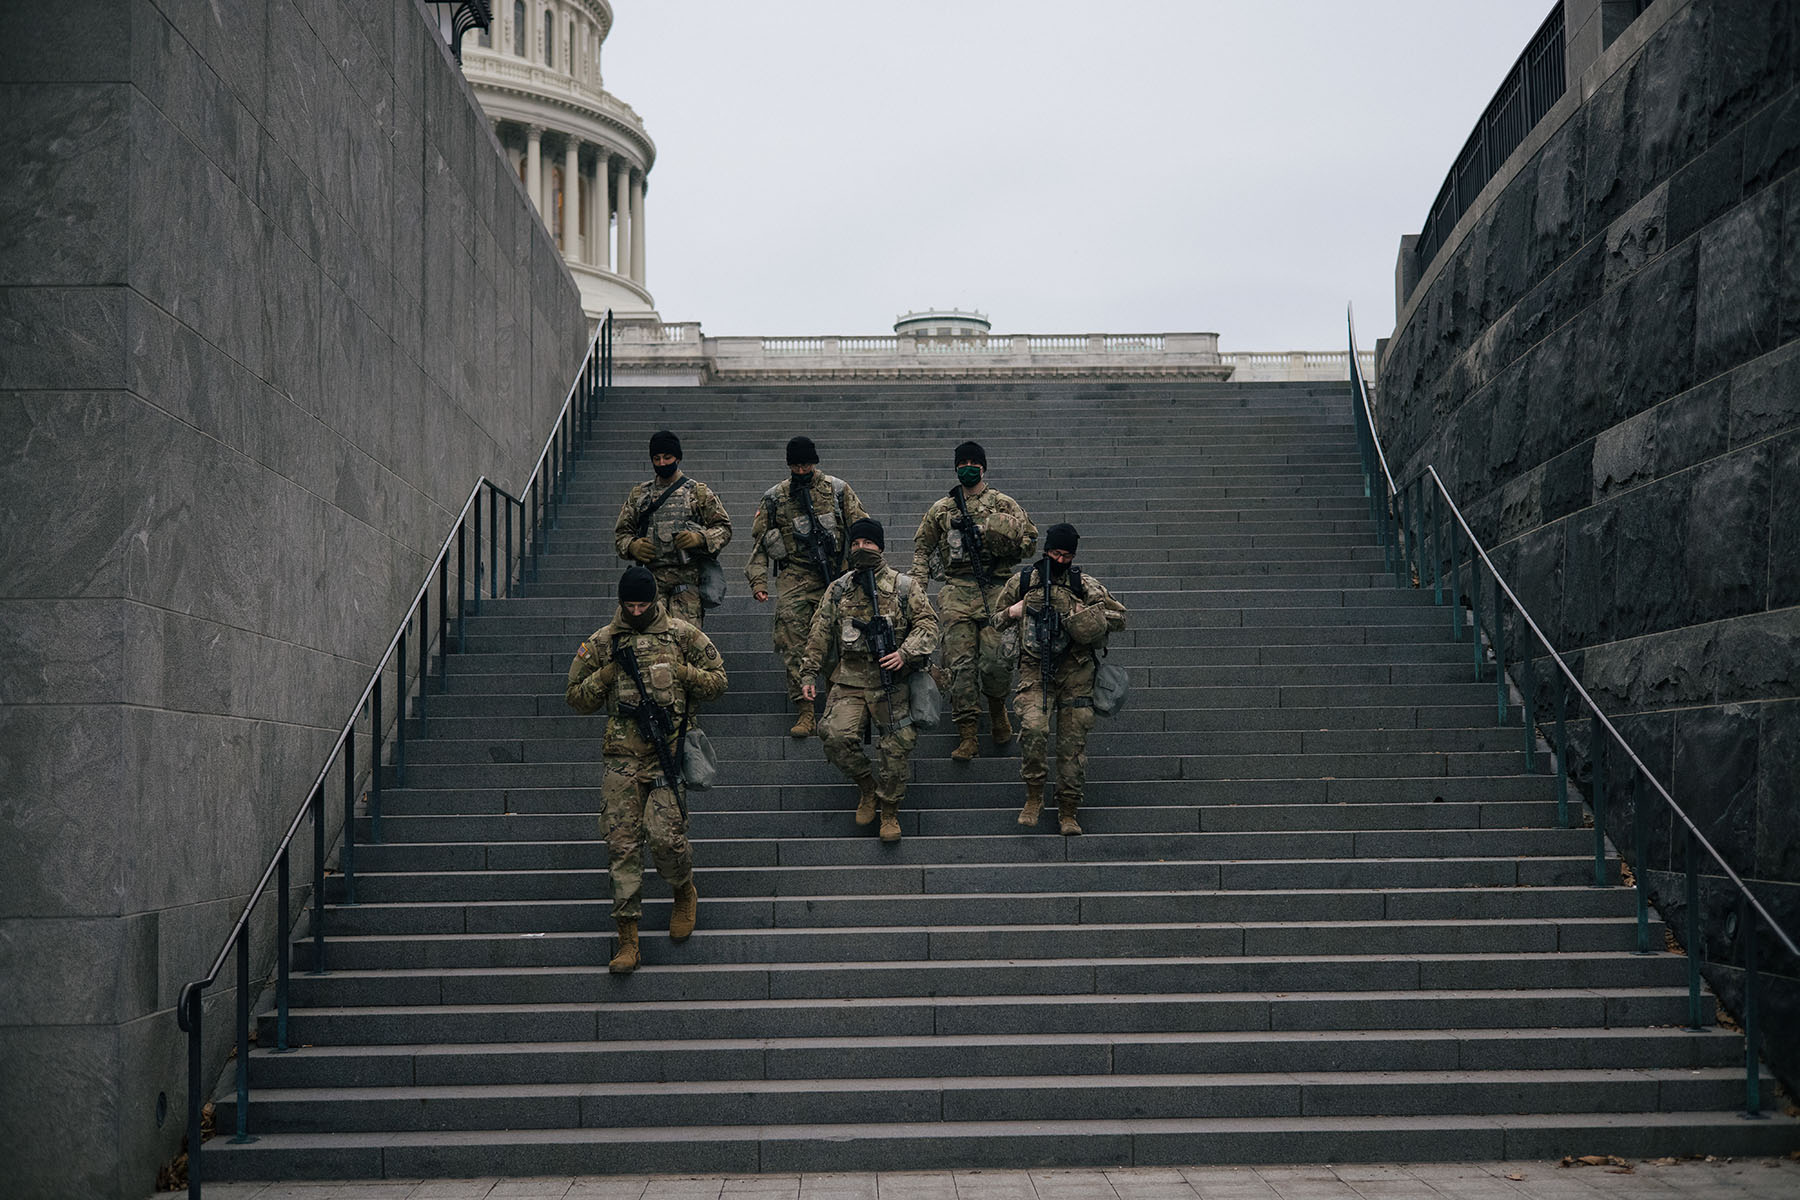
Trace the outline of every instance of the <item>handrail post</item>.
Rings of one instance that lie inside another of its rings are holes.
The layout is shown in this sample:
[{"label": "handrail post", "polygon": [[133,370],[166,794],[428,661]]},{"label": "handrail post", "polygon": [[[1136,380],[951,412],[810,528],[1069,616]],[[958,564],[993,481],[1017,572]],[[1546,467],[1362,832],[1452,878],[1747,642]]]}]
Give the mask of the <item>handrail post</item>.
[{"label": "handrail post", "polygon": [[313,969],[308,973],[315,976],[327,974],[324,942],[325,816],[323,782],[314,788],[310,802],[313,825],[313,874],[311,932],[313,943]]},{"label": "handrail post", "polygon": [[512,562],[513,558],[513,501],[508,496],[505,507],[506,514],[504,546],[505,553],[504,570],[505,577],[504,588],[505,597],[510,599],[513,594]]},{"label": "handrail post", "polygon": [[1594,819],[1594,887],[1606,887],[1605,866],[1606,782],[1606,746],[1603,730],[1596,719],[1590,723],[1594,732],[1592,763],[1592,804]]},{"label": "handrail post", "polygon": [[381,842],[381,812],[382,790],[381,768],[382,722],[382,678],[378,672],[373,684],[370,708],[371,742],[371,780],[369,798],[369,813],[371,821],[370,842],[374,844]]},{"label": "handrail post", "polygon": [[440,695],[447,690],[447,667],[449,646],[448,555],[439,559],[438,586],[438,670]]},{"label": "handrail post", "polygon": [[1422,588],[1426,583],[1426,481],[1423,476],[1413,480],[1413,499],[1409,505],[1413,514],[1413,569],[1415,573],[1413,587]]},{"label": "handrail post", "polygon": [[472,547],[473,551],[474,569],[472,595],[472,614],[479,617],[483,578],[481,497],[478,484],[478,488],[472,505],[474,522]]},{"label": "handrail post", "polygon": [[489,512],[488,530],[489,534],[488,560],[490,565],[488,575],[490,599],[498,599],[498,585],[497,573],[502,569],[498,554],[498,493],[490,483],[488,490]]},{"label": "handrail post", "polygon": [[1761,1119],[1759,1033],[1756,1017],[1757,966],[1756,961],[1756,913],[1749,903],[1747,894],[1740,892],[1738,903],[1739,911],[1739,931],[1744,940],[1744,956],[1745,972],[1742,1023],[1745,1041],[1746,1083],[1745,1117],[1752,1119]]},{"label": "handrail post", "polygon": [[237,1097],[234,1144],[242,1144],[254,1141],[248,1130],[249,1082],[248,1078],[250,985],[249,950],[249,927],[247,921],[238,933],[236,949],[236,1024],[237,1048],[235,1077]]},{"label": "handrail post", "polygon": [[1434,594],[1434,604],[1441,606],[1444,602],[1442,571],[1442,536],[1441,517],[1436,488],[1427,489],[1430,507],[1429,523],[1432,552],[1432,575]]},{"label": "handrail post", "polygon": [[1497,706],[1497,723],[1504,725],[1508,711],[1508,678],[1506,674],[1505,602],[1498,574],[1494,578],[1493,630],[1492,643],[1495,659],[1496,698]]},{"label": "handrail post", "polygon": [[456,642],[459,653],[465,644],[465,620],[467,608],[466,592],[467,588],[467,561],[466,540],[467,520],[459,519],[456,528],[457,558],[456,615]]},{"label": "handrail post", "polygon": [[345,898],[343,902],[347,906],[356,904],[354,867],[355,833],[354,727],[344,737],[342,754],[343,774],[343,826],[340,865],[345,887]]},{"label": "handrail post", "polygon": [[1450,619],[1453,641],[1460,641],[1462,637],[1462,620],[1460,578],[1460,551],[1459,546],[1460,534],[1453,519],[1449,523],[1449,555],[1448,572],[1451,588]]},{"label": "handrail post", "polygon": [[1687,1029],[1693,1033],[1705,1030],[1702,1014],[1700,959],[1702,950],[1700,937],[1698,881],[1698,851],[1694,832],[1690,828],[1685,835],[1685,875],[1686,931],[1689,1003],[1689,1021]]},{"label": "handrail post", "polygon": [[1569,761],[1566,719],[1567,695],[1567,683],[1558,676],[1556,693],[1557,777],[1558,821],[1560,828],[1570,828],[1570,816],[1568,802]]},{"label": "handrail post", "polygon": [[1485,664],[1483,656],[1481,610],[1481,586],[1479,578],[1479,558],[1475,552],[1475,544],[1471,538],[1470,577],[1468,592],[1472,616],[1472,654],[1476,681],[1483,680]]},{"label": "handrail post", "polygon": [[405,760],[406,706],[408,680],[406,647],[412,618],[410,614],[402,626],[398,640],[398,653],[396,675],[398,697],[397,712],[395,761],[397,786],[405,787]]},{"label": "handrail post", "polygon": [[277,890],[277,920],[276,1047],[273,1053],[282,1054],[291,1052],[288,1042],[288,1028],[290,1001],[292,951],[290,901],[291,880],[290,851],[284,846],[279,859]]},{"label": "handrail post", "polygon": [[1527,652],[1521,655],[1521,701],[1524,735],[1524,754],[1527,773],[1535,773],[1537,732],[1536,725],[1535,684],[1535,671],[1531,654]]},{"label": "handrail post", "polygon": [[1640,775],[1634,770],[1630,777],[1629,793],[1632,809],[1632,851],[1634,858],[1634,891],[1635,895],[1637,954],[1646,955],[1651,953],[1648,925],[1648,893],[1646,876],[1648,868],[1648,856],[1646,852],[1647,828],[1644,791]]},{"label": "handrail post", "polygon": [[202,1040],[203,1007],[201,988],[189,986],[185,993],[188,1042],[188,1120],[187,1139],[188,1193],[191,1200],[202,1200],[202,1111],[205,1101],[202,1074]]},{"label": "handrail post", "polygon": [[430,589],[427,585],[420,597],[418,620],[419,668],[417,706],[420,716],[422,737],[428,730],[428,680],[430,653],[429,625]]}]

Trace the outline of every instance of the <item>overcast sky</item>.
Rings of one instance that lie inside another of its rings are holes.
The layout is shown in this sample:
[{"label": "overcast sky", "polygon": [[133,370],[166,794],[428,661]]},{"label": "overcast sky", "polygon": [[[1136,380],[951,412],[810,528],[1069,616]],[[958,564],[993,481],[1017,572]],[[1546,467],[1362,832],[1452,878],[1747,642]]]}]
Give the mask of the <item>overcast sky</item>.
[{"label": "overcast sky", "polygon": [[1394,259],[1401,234],[1416,231],[1452,160],[1508,69],[1550,8],[1550,0],[910,0],[614,0],[615,25],[603,55],[606,87],[638,110],[658,148],[647,204],[647,280],[664,320],[700,320],[708,334],[884,334],[902,311],[933,306],[977,307],[1006,333],[1217,331],[1227,351],[1341,348],[1345,301],[1354,301],[1363,346],[1392,331]]}]

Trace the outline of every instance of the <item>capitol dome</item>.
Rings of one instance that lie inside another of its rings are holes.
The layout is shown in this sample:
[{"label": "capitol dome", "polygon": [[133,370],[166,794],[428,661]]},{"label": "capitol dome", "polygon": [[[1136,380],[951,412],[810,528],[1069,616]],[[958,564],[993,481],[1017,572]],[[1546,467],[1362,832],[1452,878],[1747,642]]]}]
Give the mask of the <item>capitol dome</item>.
[{"label": "capitol dome", "polygon": [[491,122],[507,157],[545,221],[581,291],[584,310],[597,319],[609,309],[626,318],[655,318],[654,301],[645,284],[645,190],[656,149],[636,111],[602,87],[602,47],[614,20],[609,0],[494,0],[491,27],[462,37],[462,69]]}]

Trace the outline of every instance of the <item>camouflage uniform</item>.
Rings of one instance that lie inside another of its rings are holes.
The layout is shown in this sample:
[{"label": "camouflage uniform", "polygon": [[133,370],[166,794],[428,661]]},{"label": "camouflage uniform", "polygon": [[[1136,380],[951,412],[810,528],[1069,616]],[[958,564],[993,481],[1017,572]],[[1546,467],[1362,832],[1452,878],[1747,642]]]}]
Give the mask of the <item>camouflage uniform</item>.
[{"label": "camouflage uniform", "polygon": [[642,737],[635,720],[621,712],[621,705],[636,705],[642,698],[630,674],[612,660],[615,642],[628,644],[637,658],[640,673],[655,702],[665,707],[678,731],[692,703],[714,700],[726,690],[726,675],[719,651],[698,627],[661,609],[647,628],[640,632],[627,625],[621,608],[611,623],[583,642],[569,669],[565,696],[570,706],[583,713],[608,711],[603,747],[604,764],[602,833],[608,845],[614,919],[636,921],[641,914],[642,851],[647,841],[658,872],[674,888],[692,880],[691,850],[676,793],[666,783],[657,749]]},{"label": "camouflage uniform", "polygon": [[[1016,694],[1021,744],[1021,777],[1026,784],[1041,787],[1046,782],[1051,700],[1057,712],[1057,800],[1071,811],[1083,800],[1086,763],[1085,744],[1095,719],[1092,698],[1098,655],[1108,635],[1125,627],[1125,609],[1098,580],[1074,567],[1061,580],[1051,577],[1051,605],[1063,616],[1068,645],[1053,655],[1049,694],[1045,692],[1035,631],[1037,614],[1042,611],[1043,578],[1032,566],[1010,576],[994,601],[994,625],[1002,630],[1020,624],[1020,678]],[[1031,580],[1024,618],[1015,623],[1005,613],[1025,593],[1027,573]]]},{"label": "camouflage uniform", "polygon": [[[918,737],[908,714],[908,687],[903,673],[891,685],[891,708],[881,685],[880,668],[853,620],[868,620],[873,615],[859,571],[840,576],[827,588],[815,614],[800,669],[809,680],[816,676],[834,642],[839,656],[820,729],[825,757],[860,786],[872,778],[884,818],[896,813],[906,791],[909,756]],[[930,656],[938,643],[939,619],[922,588],[885,565],[876,569],[876,590],[883,614],[892,622],[897,643],[911,670],[917,670]],[[872,765],[861,745],[863,726],[872,720],[877,738],[879,766]]]},{"label": "camouflage uniform", "polygon": [[796,533],[807,521],[805,508],[787,481],[770,488],[759,503],[752,526],[752,548],[745,574],[752,591],[768,591],[771,569],[776,577],[773,643],[786,668],[789,701],[802,705],[801,688],[811,677],[802,672],[802,662],[815,612],[830,580],[844,569],[847,551],[847,531],[851,523],[868,515],[851,487],[842,481],[814,469],[808,480],[812,513],[832,539],[833,552],[826,556],[831,570],[823,576]]},{"label": "camouflage uniform", "polygon": [[1016,651],[1000,631],[988,625],[988,611],[999,606],[992,600],[1017,564],[1032,555],[1039,532],[1018,502],[991,487],[965,501],[970,517],[981,531],[983,563],[988,579],[988,601],[985,605],[963,535],[954,525],[961,515],[955,499],[960,487],[930,506],[914,537],[913,577],[921,581],[934,576],[944,580],[937,597],[943,620],[943,658],[948,671],[951,717],[960,726],[978,721],[981,696],[1003,703],[1008,691]]},{"label": "camouflage uniform", "polygon": [[[639,536],[649,537],[656,545],[656,557],[646,566],[654,573],[659,595],[671,614],[699,627],[702,623],[702,610],[697,589],[700,572],[699,554],[716,557],[732,537],[731,521],[714,491],[685,473],[677,483],[677,489],[651,515],[649,528],[639,535],[640,514],[668,489],[669,485],[654,477],[633,487],[622,507],[615,528],[615,546],[620,558],[630,560],[629,544]],[[691,528],[704,536],[704,548],[691,553],[679,550],[674,543],[675,533]]]}]

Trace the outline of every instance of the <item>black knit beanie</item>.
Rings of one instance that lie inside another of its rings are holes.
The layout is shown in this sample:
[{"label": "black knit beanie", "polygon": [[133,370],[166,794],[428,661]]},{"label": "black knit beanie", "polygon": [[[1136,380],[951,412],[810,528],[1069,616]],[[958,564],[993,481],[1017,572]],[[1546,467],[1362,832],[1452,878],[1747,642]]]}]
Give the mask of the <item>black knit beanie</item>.
[{"label": "black knit beanie", "polygon": [[973,462],[985,468],[988,464],[985,452],[979,443],[972,441],[965,441],[957,446],[954,452],[953,468],[967,462]]},{"label": "black knit beanie", "polygon": [[884,529],[880,522],[870,517],[863,517],[852,523],[847,531],[847,540],[851,543],[863,538],[873,541],[880,549],[885,549]]},{"label": "black knit beanie", "polygon": [[660,454],[668,454],[678,459],[682,458],[681,442],[676,434],[665,429],[657,431],[651,435],[649,442],[649,455],[654,456]]},{"label": "black knit beanie", "polygon": [[813,442],[809,437],[802,435],[793,437],[786,445],[786,461],[789,466],[812,464],[817,464],[820,460]]},{"label": "black knit beanie", "polygon": [[1046,552],[1054,550],[1066,551],[1072,554],[1076,552],[1079,538],[1078,532],[1072,524],[1058,523],[1048,529],[1045,536],[1044,548]]},{"label": "black knit beanie", "polygon": [[619,584],[618,595],[621,603],[651,603],[657,599],[657,585],[653,573],[642,565],[633,565],[624,572]]}]

